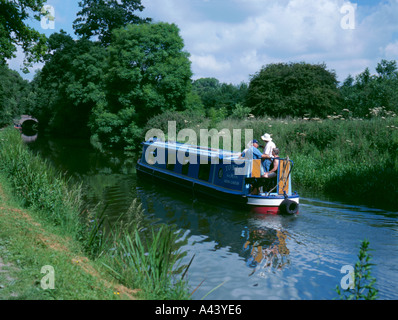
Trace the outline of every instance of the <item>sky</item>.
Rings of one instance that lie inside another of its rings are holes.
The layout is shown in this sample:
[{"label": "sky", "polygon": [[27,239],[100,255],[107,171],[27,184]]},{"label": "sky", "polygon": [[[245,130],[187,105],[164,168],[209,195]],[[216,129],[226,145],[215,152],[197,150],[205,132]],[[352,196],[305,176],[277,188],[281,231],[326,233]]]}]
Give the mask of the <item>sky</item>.
[{"label": "sky", "polygon": [[[224,83],[238,84],[242,82],[248,83],[251,77],[263,67],[272,63],[304,62],[314,64],[325,63],[327,69],[336,72],[338,81],[342,82],[349,75],[354,76],[364,71],[368,67],[371,73],[375,73],[375,68],[382,59],[398,60],[398,0],[359,0],[350,2],[342,0],[141,0],[145,8],[139,16],[152,18],[154,22],[164,22],[173,23],[178,26],[185,45],[184,51],[189,52],[192,65],[193,79],[213,77]],[[79,10],[78,0],[48,0],[47,4],[53,7],[55,20],[53,27],[46,20],[29,23],[35,28],[48,36],[62,29],[75,37],[72,25]],[[10,68],[19,71],[23,58],[22,52],[18,51],[17,57],[9,62]],[[31,73],[22,77],[29,80],[42,65],[38,64],[31,68]]]}]

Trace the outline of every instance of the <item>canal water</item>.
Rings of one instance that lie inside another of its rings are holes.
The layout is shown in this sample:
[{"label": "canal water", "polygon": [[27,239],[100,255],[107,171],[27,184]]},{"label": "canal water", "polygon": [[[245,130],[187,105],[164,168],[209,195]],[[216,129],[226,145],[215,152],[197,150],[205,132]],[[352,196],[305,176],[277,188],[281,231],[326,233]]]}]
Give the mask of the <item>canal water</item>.
[{"label": "canal water", "polygon": [[376,284],[380,299],[398,299],[398,212],[331,200],[314,192],[300,192],[300,214],[294,217],[257,215],[231,207],[226,203],[198,199],[190,192],[183,193],[166,185],[154,185],[137,179],[134,165],[135,160],[118,153],[103,154],[95,150],[85,141],[69,139],[51,139],[39,136],[37,140],[29,143],[29,147],[66,174],[83,183],[88,202],[95,204],[100,201],[107,204],[107,214],[111,217],[117,217],[128,209],[132,201],[137,198],[143,204],[147,215],[167,224],[174,224],[181,230],[185,243],[181,250],[188,252],[183,263],[188,263],[194,255],[193,262],[188,273],[189,284],[193,299],[268,300],[269,299],[316,300],[337,298],[336,287],[347,282],[347,272],[342,272],[342,268],[355,265],[361,240],[369,239],[372,258],[372,276],[377,279]]}]

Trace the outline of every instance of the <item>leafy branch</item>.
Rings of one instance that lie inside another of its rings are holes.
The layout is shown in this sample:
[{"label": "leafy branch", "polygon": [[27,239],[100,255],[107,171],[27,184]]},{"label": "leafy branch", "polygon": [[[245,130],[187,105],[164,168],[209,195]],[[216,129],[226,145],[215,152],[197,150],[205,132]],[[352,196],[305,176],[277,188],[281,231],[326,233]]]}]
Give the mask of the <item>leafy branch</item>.
[{"label": "leafy branch", "polygon": [[352,286],[342,292],[338,286],[336,286],[336,292],[338,293],[341,300],[376,300],[378,297],[378,290],[375,288],[376,280],[371,274],[371,268],[374,264],[370,262],[372,258],[370,254],[368,253],[369,249],[369,241],[365,239],[361,242],[360,250],[358,256],[358,260],[355,265],[354,270],[354,282]]}]

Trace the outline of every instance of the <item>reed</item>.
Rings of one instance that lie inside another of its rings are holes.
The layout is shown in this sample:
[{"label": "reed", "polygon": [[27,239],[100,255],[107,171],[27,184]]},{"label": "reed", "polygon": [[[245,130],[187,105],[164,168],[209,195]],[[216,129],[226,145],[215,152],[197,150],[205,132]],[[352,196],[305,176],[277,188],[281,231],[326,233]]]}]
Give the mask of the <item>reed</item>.
[{"label": "reed", "polygon": [[32,154],[26,147],[21,140],[19,132],[11,128],[7,128],[2,131],[0,137],[0,170],[5,174],[17,196],[23,200],[25,206],[36,210],[42,214],[42,216],[56,225],[60,225],[67,232],[77,236],[80,230],[79,214],[82,203],[81,196],[81,185],[77,184],[71,186],[70,181],[66,180],[62,174],[58,172],[45,161],[39,157]]},{"label": "reed", "polygon": [[149,299],[153,298],[160,299],[181,299],[187,297],[187,292],[184,288],[181,277],[175,276],[183,271],[181,268],[175,268],[179,261],[185,255],[176,249],[176,244],[179,238],[178,234],[168,227],[164,226],[157,228],[151,228],[147,235],[136,230],[131,234],[125,233],[122,238],[118,238],[118,247],[113,263],[109,268],[118,280],[129,287],[136,288],[145,288],[145,298]]},{"label": "reed", "polygon": [[132,203],[128,212],[120,217],[118,222],[114,224],[108,234],[111,239],[105,249],[107,255],[104,264],[115,278],[121,283],[131,288],[145,288],[140,291],[141,296],[145,299],[188,299],[187,283],[185,282],[184,277],[190,265],[180,265],[182,259],[187,253],[181,251],[181,246],[186,243],[182,240],[180,233],[172,226],[161,224],[154,224],[149,220],[144,218],[144,211],[139,203],[135,199]]}]

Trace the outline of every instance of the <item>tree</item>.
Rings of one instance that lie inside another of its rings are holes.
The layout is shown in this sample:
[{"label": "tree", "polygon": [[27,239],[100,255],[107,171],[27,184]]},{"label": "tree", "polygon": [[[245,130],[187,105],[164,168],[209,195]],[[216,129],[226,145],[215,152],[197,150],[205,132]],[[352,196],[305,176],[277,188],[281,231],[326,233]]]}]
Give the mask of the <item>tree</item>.
[{"label": "tree", "polygon": [[145,123],[148,118],[148,113],[155,114],[165,110],[173,109],[180,110],[184,109],[185,98],[189,90],[190,78],[192,74],[190,67],[189,54],[183,50],[184,44],[179,34],[179,28],[174,24],[158,23],[138,26],[129,25],[125,28],[116,30],[114,43],[109,48],[109,67],[107,81],[108,97],[114,110],[127,107],[134,106],[141,119],[140,123]]},{"label": "tree", "polygon": [[[349,109],[353,116],[359,117],[372,116],[372,114],[378,114],[379,116],[386,115],[389,113],[398,113],[398,71],[396,61],[381,60],[381,62],[377,64],[376,69],[377,74],[371,74],[369,68],[367,68],[361,73],[356,76],[355,79],[351,76],[347,77],[340,89],[344,100],[344,108]],[[378,110],[383,110],[383,113],[378,112]]]},{"label": "tree", "polygon": [[140,130],[149,118],[167,110],[184,110],[186,97],[190,89],[190,78],[192,74],[190,67],[189,54],[183,50],[184,45],[177,26],[173,24],[160,23],[136,26],[132,25],[114,31],[114,40],[108,48],[109,55],[105,81],[106,89],[106,99],[97,105],[90,123],[91,128],[101,142],[107,147],[123,147],[134,144],[134,139],[141,139]]},{"label": "tree", "polygon": [[24,107],[29,90],[29,83],[25,80],[15,71],[11,70],[6,66],[0,66],[0,127],[2,127],[11,123],[12,123],[13,119],[18,117],[25,112]]},{"label": "tree", "polygon": [[212,78],[201,78],[194,81],[193,84],[193,92],[198,95],[201,99],[205,109],[209,116],[209,112],[213,113],[221,109],[225,110],[224,114],[225,113],[228,115],[232,114],[234,107],[238,104],[244,104],[245,98],[247,91],[247,84],[243,83],[239,85],[228,84],[224,83],[220,83],[218,79]]},{"label": "tree", "polygon": [[49,53],[44,56],[46,62],[44,67],[35,77],[32,84],[35,89],[30,108],[38,120],[41,127],[58,135],[79,136],[89,136],[88,123],[92,108],[104,97],[103,80],[107,53],[105,48],[86,39],[75,41],[72,37],[61,30],[61,32],[52,34],[48,40]]},{"label": "tree", "polygon": [[380,63],[376,66],[376,70],[378,74],[379,78],[396,80],[398,77],[398,75],[397,62],[393,60],[392,61],[388,61],[384,59],[382,59]]},{"label": "tree", "polygon": [[5,64],[6,60],[15,57],[17,46],[21,46],[25,55],[25,66],[24,71],[27,72],[27,67],[33,63],[39,61],[46,48],[45,47],[46,37],[26,24],[26,20],[32,17],[32,13],[34,19],[39,20],[42,14],[41,10],[45,0],[17,0],[11,1],[1,0],[0,5],[0,64]]},{"label": "tree", "polygon": [[313,65],[302,62],[300,63],[285,63],[271,64],[264,67],[251,78],[248,90],[246,105],[251,108],[254,114],[258,116],[266,115],[275,116],[318,116],[323,117],[340,108],[341,97],[337,87],[337,82],[335,73],[327,70],[324,64]]},{"label": "tree", "polygon": [[218,106],[219,94],[221,84],[218,79],[214,78],[201,78],[194,81],[192,86],[193,92],[197,94],[201,99],[204,106],[206,110],[210,110],[212,108],[216,108],[217,104]]},{"label": "tree", "polygon": [[78,4],[82,9],[77,14],[78,18],[72,23],[76,34],[87,39],[93,36],[98,36],[99,40],[105,45],[109,45],[112,37],[112,31],[125,26],[128,24],[139,24],[148,22],[152,19],[146,18],[145,19],[138,17],[135,13],[137,10],[141,12],[144,8],[140,0],[123,0],[119,1],[115,0],[84,0]]}]

